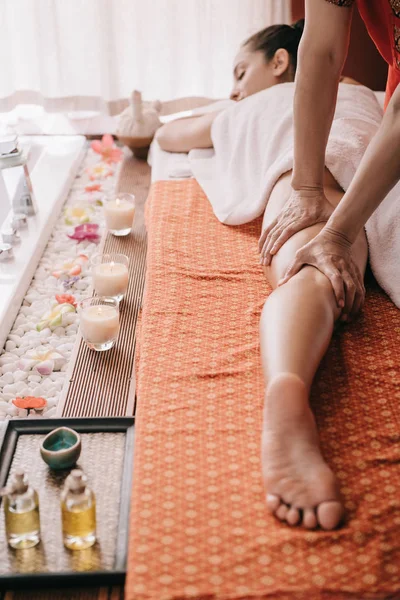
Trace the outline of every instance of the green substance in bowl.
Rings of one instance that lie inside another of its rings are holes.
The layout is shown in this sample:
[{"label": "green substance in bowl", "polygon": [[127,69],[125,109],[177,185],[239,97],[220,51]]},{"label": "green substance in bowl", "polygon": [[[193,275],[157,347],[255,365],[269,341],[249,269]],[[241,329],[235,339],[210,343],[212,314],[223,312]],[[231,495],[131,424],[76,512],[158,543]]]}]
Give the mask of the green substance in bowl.
[{"label": "green substance in bowl", "polygon": [[67,427],[59,427],[48,434],[43,441],[40,448],[41,455],[44,461],[53,469],[66,469],[76,464],[81,452],[81,440],[79,434],[75,431]]}]

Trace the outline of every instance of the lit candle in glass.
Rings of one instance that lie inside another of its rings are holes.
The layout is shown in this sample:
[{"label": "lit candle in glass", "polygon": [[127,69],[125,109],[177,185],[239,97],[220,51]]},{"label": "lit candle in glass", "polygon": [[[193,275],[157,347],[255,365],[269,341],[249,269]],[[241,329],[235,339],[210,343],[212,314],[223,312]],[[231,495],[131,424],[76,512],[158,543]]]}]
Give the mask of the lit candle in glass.
[{"label": "lit candle in glass", "polygon": [[118,302],[112,297],[100,297],[86,298],[79,303],[80,322],[80,326],[82,337],[90,348],[97,351],[102,351],[107,350],[113,347],[117,339],[119,331],[119,317]]},{"label": "lit candle in glass", "polygon": [[104,213],[107,227],[113,235],[119,236],[123,236],[127,235],[131,232],[132,228],[135,210],[135,195],[125,193],[118,195],[114,198],[106,202],[104,206]]},{"label": "lit candle in glass", "polygon": [[92,265],[93,285],[95,293],[102,296],[110,296],[121,301],[127,290],[129,276],[128,272],[129,258],[122,254],[97,254],[92,259]]}]

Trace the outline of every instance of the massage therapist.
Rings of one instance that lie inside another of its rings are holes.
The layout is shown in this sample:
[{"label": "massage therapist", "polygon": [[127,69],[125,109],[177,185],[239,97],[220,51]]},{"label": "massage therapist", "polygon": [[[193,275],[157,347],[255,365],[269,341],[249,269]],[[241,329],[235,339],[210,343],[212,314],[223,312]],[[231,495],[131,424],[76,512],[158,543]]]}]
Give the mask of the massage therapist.
[{"label": "massage therapist", "polygon": [[[346,320],[355,301],[364,300],[365,290],[362,277],[352,258],[351,248],[359,232],[369,218],[400,178],[400,55],[400,0],[306,0],[306,24],[299,50],[294,103],[294,163],[291,195],[278,217],[268,224],[260,239],[261,262],[266,265],[270,264],[272,257],[293,234],[316,223],[327,222],[317,236],[299,250],[281,283],[287,281],[306,264],[314,266],[330,278],[339,307],[343,307],[342,320]],[[323,182],[325,151],[335,109],[339,81],[348,50],[353,4],[356,4],[372,39],[389,66],[385,103],[385,113],[379,129],[369,146],[347,191],[334,211],[324,195]]]}]

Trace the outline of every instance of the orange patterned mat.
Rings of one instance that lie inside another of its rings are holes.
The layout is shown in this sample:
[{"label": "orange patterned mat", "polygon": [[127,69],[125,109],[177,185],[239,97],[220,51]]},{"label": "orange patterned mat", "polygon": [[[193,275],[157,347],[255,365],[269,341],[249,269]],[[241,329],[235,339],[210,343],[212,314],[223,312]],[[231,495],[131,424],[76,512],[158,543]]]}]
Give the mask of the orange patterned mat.
[{"label": "orange patterned mat", "polygon": [[325,455],[340,480],[348,514],[346,526],[335,532],[307,531],[282,525],[269,515],[265,507],[260,462],[263,387],[258,330],[261,310],[269,291],[258,261],[257,245],[262,218],[237,228],[219,224],[196,180],[155,183],[146,205],[146,219],[149,237],[147,275],[141,323],[137,377],[137,437],[126,600],[245,600],[400,599],[400,312],[371,280],[364,311],[359,320],[337,332],[315,380],[312,397]]}]

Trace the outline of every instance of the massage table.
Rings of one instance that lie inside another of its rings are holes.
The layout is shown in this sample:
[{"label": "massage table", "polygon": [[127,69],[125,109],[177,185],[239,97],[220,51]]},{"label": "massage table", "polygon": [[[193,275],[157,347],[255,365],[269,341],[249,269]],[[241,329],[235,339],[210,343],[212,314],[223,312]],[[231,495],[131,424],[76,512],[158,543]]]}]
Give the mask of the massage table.
[{"label": "massage table", "polygon": [[317,373],[310,398],[316,416],[324,456],[338,478],[346,509],[346,523],[335,532],[309,531],[282,524],[267,512],[261,474],[260,447],[264,385],[260,359],[258,326],[261,311],[270,290],[258,262],[257,242],[263,218],[233,228],[216,220],[205,194],[190,173],[180,177],[168,174],[175,159],[182,166],[185,156],[169,157],[167,166],[158,164],[160,153],[152,152],[153,182],[144,210],[148,237],[146,281],[136,340],[136,448],[130,524],[128,569],[125,600],[264,600],[360,600],[400,598],[400,313],[368,273],[366,303],[360,316],[354,323],[339,327]]}]

